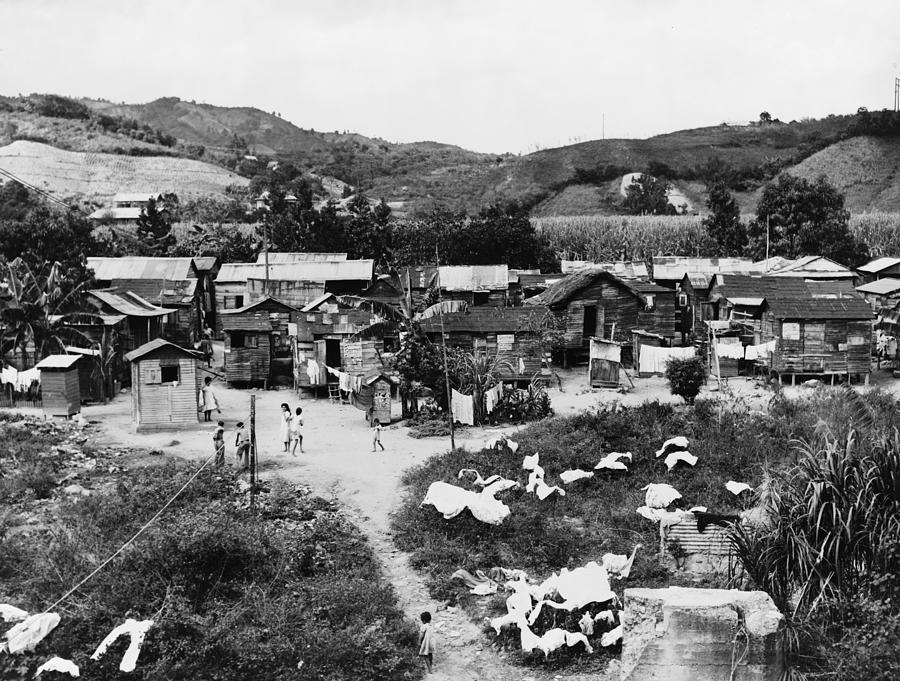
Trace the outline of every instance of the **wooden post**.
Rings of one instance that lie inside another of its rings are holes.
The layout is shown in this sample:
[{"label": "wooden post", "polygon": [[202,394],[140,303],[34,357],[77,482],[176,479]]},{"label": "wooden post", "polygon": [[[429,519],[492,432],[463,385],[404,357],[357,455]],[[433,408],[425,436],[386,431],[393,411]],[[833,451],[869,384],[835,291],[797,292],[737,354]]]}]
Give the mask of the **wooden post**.
[{"label": "wooden post", "polygon": [[255,510],[255,502],[257,479],[257,444],[255,427],[256,405],[256,395],[251,393],[250,400],[250,459],[249,463],[250,491],[250,506],[251,510]]},{"label": "wooden post", "polygon": [[448,403],[448,412],[450,420],[450,429],[451,449],[455,451],[455,434],[454,417],[452,409],[452,396],[449,379],[446,340],[444,324],[441,290],[440,274],[439,270],[440,266],[438,247],[435,246],[437,271],[436,275],[438,299],[443,355],[443,363],[445,375],[445,386]]}]

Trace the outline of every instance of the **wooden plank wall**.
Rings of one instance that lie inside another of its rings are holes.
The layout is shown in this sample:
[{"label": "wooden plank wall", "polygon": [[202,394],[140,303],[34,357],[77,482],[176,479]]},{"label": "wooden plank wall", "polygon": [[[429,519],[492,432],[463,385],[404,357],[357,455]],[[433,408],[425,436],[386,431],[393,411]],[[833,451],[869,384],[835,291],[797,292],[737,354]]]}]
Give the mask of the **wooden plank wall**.
[{"label": "wooden plank wall", "polygon": [[654,293],[654,306],[652,310],[647,310],[640,306],[638,313],[638,328],[667,337],[674,337],[676,333],[680,333],[680,317],[676,309],[676,295],[674,291],[666,293]]},{"label": "wooden plank wall", "polygon": [[[502,380],[530,380],[533,375],[541,372],[541,366],[542,352],[538,341],[531,334],[517,333],[511,347],[500,351],[500,358],[509,365],[501,368],[500,375]],[[453,347],[494,358],[498,353],[497,333],[474,334],[470,332],[451,332],[447,334],[447,347]],[[439,342],[440,334],[430,334],[435,342]],[[520,357],[524,364],[524,371],[520,372],[519,361]]]},{"label": "wooden plank wall", "polygon": [[341,370],[355,375],[364,374],[370,370],[383,368],[379,354],[383,349],[383,344],[375,340],[361,341],[350,341],[344,338],[341,349],[342,365]]},{"label": "wooden plank wall", "polygon": [[271,334],[263,332],[257,332],[258,348],[231,348],[231,333],[225,332],[225,366],[226,380],[230,383],[261,383],[269,379],[271,367]]},{"label": "wooden plank wall", "polygon": [[67,371],[41,371],[41,390],[43,411],[52,415],[70,416],[80,411],[80,392],[77,366]]},{"label": "wooden plank wall", "polygon": [[788,339],[784,338],[779,324],[778,342],[772,368],[778,372],[804,374],[868,374],[870,369],[871,323],[864,320],[809,320],[798,322],[800,326],[800,339]]},{"label": "wooden plank wall", "polygon": [[196,361],[188,358],[177,359],[180,376],[177,385],[169,384],[147,384],[152,372],[159,372],[161,365],[160,359],[150,359],[138,360],[137,380],[138,380],[140,418],[139,427],[157,427],[169,425],[175,426],[199,422],[196,368]]},{"label": "wooden plank wall", "polygon": [[[269,280],[268,295],[298,309],[308,304],[325,293],[325,286],[323,282],[313,282],[282,280]],[[248,298],[246,304],[257,301],[265,296],[265,279],[248,278],[247,283]]]},{"label": "wooden plank wall", "polygon": [[242,282],[216,282],[215,290],[216,308],[218,312],[216,316],[216,334],[221,337],[223,332],[222,325],[222,316],[220,312],[231,309],[235,309],[233,305],[226,307],[225,302],[226,297],[231,298],[237,295],[244,295],[244,305],[250,302],[246,283]]}]

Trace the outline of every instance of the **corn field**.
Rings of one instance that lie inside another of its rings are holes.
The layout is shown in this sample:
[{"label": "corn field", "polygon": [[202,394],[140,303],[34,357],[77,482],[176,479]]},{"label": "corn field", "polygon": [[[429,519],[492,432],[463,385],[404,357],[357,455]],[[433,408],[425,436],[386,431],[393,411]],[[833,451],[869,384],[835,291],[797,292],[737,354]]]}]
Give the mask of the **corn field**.
[{"label": "corn field", "polygon": [[[708,256],[714,252],[713,243],[706,233],[699,216],[562,216],[531,218],[538,231],[547,237],[551,246],[562,259],[583,259],[598,262],[620,260],[648,260],[657,255]],[[850,220],[851,232],[869,246],[870,256],[900,255],[900,213],[867,212],[852,214]],[[744,216],[745,223],[753,216]]]}]

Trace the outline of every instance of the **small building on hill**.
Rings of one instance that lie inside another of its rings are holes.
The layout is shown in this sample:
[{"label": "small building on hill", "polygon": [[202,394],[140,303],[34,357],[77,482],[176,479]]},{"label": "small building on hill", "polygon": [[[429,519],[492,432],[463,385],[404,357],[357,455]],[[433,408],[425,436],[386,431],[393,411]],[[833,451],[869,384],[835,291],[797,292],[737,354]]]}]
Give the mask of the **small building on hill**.
[{"label": "small building on hill", "polygon": [[162,339],[155,339],[124,355],[131,364],[132,384],[132,415],[137,431],[177,429],[198,422],[200,417],[198,409],[200,385],[199,354]]},{"label": "small building on hill", "polygon": [[271,297],[267,297],[238,309],[222,311],[221,322],[225,338],[224,354],[226,380],[232,384],[268,385],[280,376],[287,381],[292,380],[293,368],[292,362],[294,336],[292,332],[298,313],[296,309]]},{"label": "small building on hill", "polygon": [[896,257],[882,257],[873,260],[857,268],[857,273],[859,274],[861,282],[864,284],[881,279],[888,278],[896,278],[900,279],[900,258]]},{"label": "small building on hill", "polygon": [[[499,356],[503,363],[500,369],[500,378],[505,381],[529,381],[536,375],[540,375],[544,367],[549,367],[549,358],[545,357],[541,341],[541,329],[554,325],[553,315],[548,308],[538,305],[517,307],[470,307],[467,311],[443,314],[443,330],[448,347],[456,347],[475,354],[491,358]],[[441,343],[441,315],[434,315],[420,322],[421,329],[435,342]]]},{"label": "small building on hill", "polygon": [[[631,343],[634,330],[642,330],[671,340],[676,334],[674,291],[652,283],[636,280],[623,280],[608,272],[594,269],[581,271],[567,276],[552,285],[543,293],[526,301],[530,305],[546,306],[555,314],[564,330],[565,344],[568,358],[587,360],[590,339],[594,337],[626,344]],[[629,351],[624,361],[629,362],[631,358]]]}]

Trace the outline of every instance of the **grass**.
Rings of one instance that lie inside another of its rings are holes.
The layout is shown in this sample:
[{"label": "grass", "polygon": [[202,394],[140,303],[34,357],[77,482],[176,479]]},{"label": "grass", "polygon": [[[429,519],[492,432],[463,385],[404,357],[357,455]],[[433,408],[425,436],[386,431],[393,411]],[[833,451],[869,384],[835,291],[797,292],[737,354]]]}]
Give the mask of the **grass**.
[{"label": "grass", "polygon": [[[397,608],[394,594],[363,535],[330,504],[278,480],[261,498],[259,513],[251,514],[231,475],[209,470],[202,473],[157,522],[127,550],[56,609],[63,621],[32,655],[0,657],[0,678],[30,678],[39,664],[54,654],[73,659],[88,679],[119,679],[118,664],[123,648],[121,643],[97,663],[87,659],[103,636],[126,617],[155,619],[132,677],[139,679],[292,679],[298,677],[327,681],[340,678],[417,679],[422,675],[415,655],[416,631]],[[95,490],[91,496],[38,502],[25,493],[8,502],[0,523],[0,600],[33,612],[46,608],[113,552],[185,482],[195,467],[171,461],[109,476],[105,465],[81,476],[80,483]],[[39,459],[53,440],[34,438],[18,448],[18,459]],[[6,424],[0,424],[0,437],[11,439]],[[11,461],[3,456],[3,469],[9,471]]]}]

